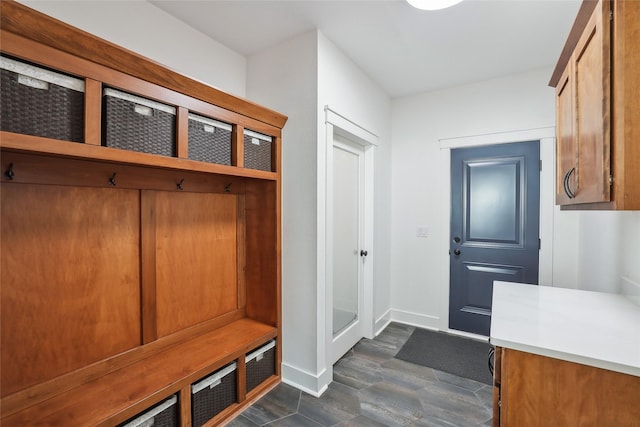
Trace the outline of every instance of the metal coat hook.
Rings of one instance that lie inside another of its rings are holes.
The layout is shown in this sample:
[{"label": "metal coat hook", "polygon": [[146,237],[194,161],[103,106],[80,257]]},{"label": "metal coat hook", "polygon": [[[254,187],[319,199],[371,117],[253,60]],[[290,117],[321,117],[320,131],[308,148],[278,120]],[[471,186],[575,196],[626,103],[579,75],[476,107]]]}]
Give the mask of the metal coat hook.
[{"label": "metal coat hook", "polygon": [[233,183],[230,183],[226,185],[224,189],[225,192],[230,192],[230,188],[232,184]]},{"label": "metal coat hook", "polygon": [[13,170],[13,163],[10,163],[6,171],[5,170],[5,175],[9,180],[13,180],[15,174]]},{"label": "metal coat hook", "polygon": [[116,186],[116,182],[115,179],[116,175],[115,171],[111,177],[110,177],[108,181],[109,185],[114,186]]},{"label": "metal coat hook", "polygon": [[184,178],[180,180],[181,181],[176,184],[178,190],[182,191],[183,189],[182,185],[184,181]]}]

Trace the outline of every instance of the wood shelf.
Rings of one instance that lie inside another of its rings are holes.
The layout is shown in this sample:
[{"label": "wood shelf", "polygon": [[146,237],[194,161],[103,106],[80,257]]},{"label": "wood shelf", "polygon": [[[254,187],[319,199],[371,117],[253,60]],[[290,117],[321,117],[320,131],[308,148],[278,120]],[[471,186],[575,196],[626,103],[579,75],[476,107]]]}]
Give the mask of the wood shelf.
[{"label": "wood shelf", "polygon": [[0,148],[13,151],[42,154],[71,158],[97,160],[122,164],[156,167],[165,169],[176,170],[261,179],[274,181],[278,179],[278,173],[245,168],[201,162],[192,160],[161,156],[87,144],[63,141],[47,138],[0,131]]},{"label": "wood shelf", "polygon": [[141,360],[13,414],[2,419],[2,425],[7,427],[29,425],[36,419],[40,425],[113,425],[123,422],[139,412],[187,386],[228,363],[245,356],[246,353],[277,336],[277,328],[245,318],[234,322],[160,352],[156,352]]}]

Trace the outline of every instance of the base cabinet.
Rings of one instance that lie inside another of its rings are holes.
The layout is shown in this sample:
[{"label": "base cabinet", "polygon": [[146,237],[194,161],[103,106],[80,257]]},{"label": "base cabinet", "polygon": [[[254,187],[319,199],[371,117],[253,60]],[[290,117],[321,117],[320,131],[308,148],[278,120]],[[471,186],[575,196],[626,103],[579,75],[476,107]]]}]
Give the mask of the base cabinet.
[{"label": "base cabinet", "polygon": [[535,426],[603,426],[630,427],[640,425],[640,377],[524,352],[505,348],[497,348],[496,365],[494,387],[494,426],[520,427]]}]

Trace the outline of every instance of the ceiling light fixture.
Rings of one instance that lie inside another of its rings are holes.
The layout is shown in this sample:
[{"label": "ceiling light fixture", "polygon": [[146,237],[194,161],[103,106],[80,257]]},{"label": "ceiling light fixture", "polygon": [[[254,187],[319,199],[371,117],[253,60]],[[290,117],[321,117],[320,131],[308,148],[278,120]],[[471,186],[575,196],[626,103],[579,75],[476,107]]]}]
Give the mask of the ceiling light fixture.
[{"label": "ceiling light fixture", "polygon": [[447,8],[461,2],[463,0],[406,0],[409,4],[416,8],[424,10],[437,10]]}]

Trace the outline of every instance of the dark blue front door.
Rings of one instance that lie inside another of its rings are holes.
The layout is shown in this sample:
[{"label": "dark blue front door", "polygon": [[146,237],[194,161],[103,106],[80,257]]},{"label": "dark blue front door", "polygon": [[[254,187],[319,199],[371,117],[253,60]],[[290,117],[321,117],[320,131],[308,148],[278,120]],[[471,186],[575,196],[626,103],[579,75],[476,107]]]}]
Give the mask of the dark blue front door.
[{"label": "dark blue front door", "polygon": [[539,214],[540,156],[539,141],[526,142],[458,149],[453,149],[451,153],[451,180],[450,295],[449,328],[489,336],[493,280],[538,284],[539,244]]}]

